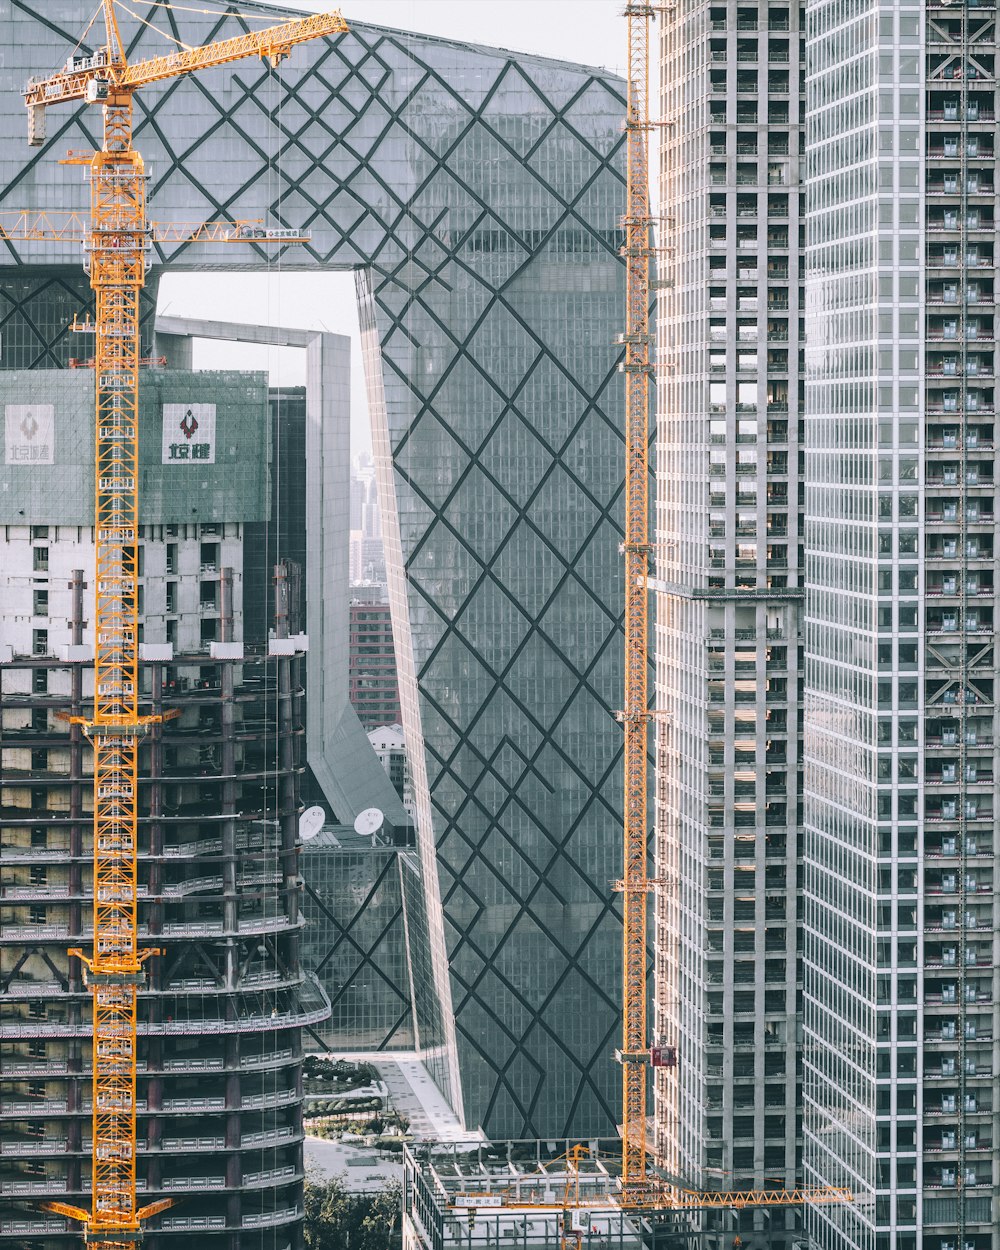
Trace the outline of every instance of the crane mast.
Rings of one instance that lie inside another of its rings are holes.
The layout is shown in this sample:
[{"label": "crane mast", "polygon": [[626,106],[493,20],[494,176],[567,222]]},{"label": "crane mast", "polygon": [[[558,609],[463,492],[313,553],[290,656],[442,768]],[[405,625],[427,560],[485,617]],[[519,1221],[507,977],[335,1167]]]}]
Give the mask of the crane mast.
[{"label": "crane mast", "polygon": [[627,155],[627,211],[623,220],[626,269],[626,325],[619,342],[624,346],[626,449],[624,570],[625,582],[625,684],[622,717],[624,729],[624,873],[619,887],[623,898],[623,1017],[621,1058],[623,1099],[621,1198],[627,1205],[642,1201],[648,1187],[646,1149],[647,1066],[651,1055],[647,1035],[647,898],[652,885],[647,873],[648,672],[649,474],[649,382],[652,371],[649,311],[651,228],[648,183],[649,90],[648,59],[652,6],[630,0],[625,9],[628,26],[627,108],[625,124]]},{"label": "crane mast", "polygon": [[104,149],[95,155],[91,171],[91,232],[86,248],[95,304],[95,613],[94,716],[84,727],[94,750],[94,946],[87,964],[87,983],[93,994],[93,1208],[90,1229],[137,1230],[136,1191],[136,996],[143,979],[142,963],[152,952],[138,950],[136,905],[137,751],[144,724],[138,713],[137,617],[139,300],[147,265],[146,178],[141,157],[131,149],[132,103],[130,92],[114,93],[104,105]]},{"label": "crane mast", "polygon": [[146,216],[146,176],[141,155],[133,147],[133,92],[142,85],[256,54],[278,62],[295,43],[348,30],[339,12],[319,15],[214,45],[128,66],[113,0],[102,0],[107,44],[96,56],[70,60],[64,72],[28,85],[29,141],[38,144],[44,134],[44,110],[49,104],[78,99],[103,103],[103,143],[90,162],[90,221],[83,249],[95,301],[95,472],[94,701],[92,717],[79,720],[94,751],[93,830],[93,949],[70,951],[83,961],[93,1009],[92,1210],[51,1203],[48,1208],[83,1223],[85,1243],[107,1250],[141,1241],[141,1222],[171,1205],[167,1199],[136,1207],[136,1068],[137,990],[144,982],[143,965],[156,949],[139,950],[137,916],[137,757],[140,740],[156,718],[139,715],[137,601],[138,545],[139,306],[151,249],[151,229]]}]

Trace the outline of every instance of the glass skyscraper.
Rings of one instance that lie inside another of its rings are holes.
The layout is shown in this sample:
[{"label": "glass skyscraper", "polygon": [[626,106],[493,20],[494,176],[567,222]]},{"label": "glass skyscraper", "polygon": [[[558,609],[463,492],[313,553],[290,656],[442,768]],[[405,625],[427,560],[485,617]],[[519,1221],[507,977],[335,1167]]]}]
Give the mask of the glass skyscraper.
[{"label": "glass skyscraper", "polygon": [[806,1179],[851,1186],[856,1198],[850,1208],[810,1209],[808,1225],[816,1245],[828,1250],[989,1250],[997,1245],[995,795],[994,323],[996,12],[980,5],[820,3],[808,9],[807,64],[805,807],[804,888],[804,1119]]},{"label": "glass skyscraper", "polygon": [[[619,1025],[620,931],[609,884],[620,872],[620,731],[613,718],[622,682],[620,527],[622,385],[614,367],[625,291],[618,220],[624,208],[621,81],[601,70],[353,23],[350,35],[304,47],[275,73],[251,61],[150,89],[141,96],[135,139],[147,162],[153,220],[260,218],[306,230],[312,241],[282,261],[301,269],[354,269],[358,283],[406,733],[411,750],[434,979],[448,1025],[446,1041],[426,1058],[458,1110],[493,1136],[613,1133],[618,1075],[612,1056]],[[0,317],[5,367],[58,366],[77,351],[64,327],[90,301],[74,247],[31,245],[8,249],[0,262]],[[82,208],[85,188],[57,157],[93,147],[93,119],[84,108],[51,111],[48,146],[36,152],[9,143],[0,206]],[[2,29],[6,65],[41,74],[64,61],[82,33],[76,0],[28,0],[13,7]],[[262,248],[156,247],[151,285],[167,267],[267,267]],[[209,18],[192,6],[162,17],[174,35],[193,45],[243,32],[237,17]],[[9,88],[0,97],[5,135],[23,134],[21,99]],[[162,52],[163,42],[147,27],[129,32],[130,57]],[[241,10],[281,20],[290,10],[247,0]]]},{"label": "glass skyscraper", "polygon": [[[678,6],[665,18],[662,48],[666,137],[662,200],[671,208],[672,282],[661,298],[659,701],[670,715],[662,735],[658,841],[663,863],[679,886],[659,903],[657,1029],[679,1048],[678,1072],[659,1077],[657,1135],[675,1169],[705,1185],[764,1181],[802,1169],[806,1182],[851,1187],[851,1205],[806,1207],[805,1232],[821,1250],[994,1250],[998,1243],[996,1098],[995,485],[996,8],[983,4],[813,2],[802,7],[747,3]],[[744,1245],[770,1246],[793,1230],[743,1215]]]}]

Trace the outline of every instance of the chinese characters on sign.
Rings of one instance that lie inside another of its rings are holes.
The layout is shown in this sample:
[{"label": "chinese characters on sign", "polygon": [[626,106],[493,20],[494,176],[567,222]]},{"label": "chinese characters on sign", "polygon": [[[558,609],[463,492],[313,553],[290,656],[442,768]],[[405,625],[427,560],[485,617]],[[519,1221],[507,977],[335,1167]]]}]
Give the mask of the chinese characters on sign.
[{"label": "chinese characters on sign", "polygon": [[5,464],[10,465],[54,465],[54,407],[50,405],[6,405],[5,410]]},{"label": "chinese characters on sign", "polygon": [[215,446],[216,404],[163,404],[162,449],[162,464],[175,464],[191,462],[206,464],[215,464]]}]

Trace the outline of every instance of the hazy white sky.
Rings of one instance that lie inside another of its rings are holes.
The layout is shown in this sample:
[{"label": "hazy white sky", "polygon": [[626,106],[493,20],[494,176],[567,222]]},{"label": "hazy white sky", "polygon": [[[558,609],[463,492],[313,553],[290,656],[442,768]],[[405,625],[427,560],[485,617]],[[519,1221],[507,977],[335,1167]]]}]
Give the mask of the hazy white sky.
[{"label": "hazy white sky", "polygon": [[[340,6],[346,19],[383,25],[606,67],[621,74],[625,58],[625,23],[621,14],[622,0],[342,0]],[[351,274],[305,275],[224,274],[168,274],[160,284],[160,310],[174,315],[324,329],[356,337],[357,322]],[[212,343],[196,345],[195,367],[268,369],[273,384],[301,385],[304,380],[304,353],[292,350]],[[352,376],[352,422],[357,450],[367,445],[367,421],[359,350],[354,346]],[[308,11],[324,11],[337,6],[337,0],[284,0],[289,5]]]},{"label": "hazy white sky", "polygon": [[625,22],[621,15],[624,0],[343,0],[339,5],[323,0],[289,0],[297,7],[316,12],[340,6],[348,23],[351,19],[566,59],[620,70],[624,67]]}]

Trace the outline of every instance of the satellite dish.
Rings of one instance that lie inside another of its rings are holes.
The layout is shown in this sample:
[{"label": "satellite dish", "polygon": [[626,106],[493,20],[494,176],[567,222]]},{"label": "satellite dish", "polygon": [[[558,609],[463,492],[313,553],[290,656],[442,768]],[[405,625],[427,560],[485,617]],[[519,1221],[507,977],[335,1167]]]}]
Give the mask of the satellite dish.
[{"label": "satellite dish", "polygon": [[316,805],[305,810],[299,820],[298,832],[301,841],[306,841],[316,836],[320,831],[326,820],[325,810],[322,806]]},{"label": "satellite dish", "polygon": [[384,814],[380,809],[373,807],[364,810],[358,814],[354,822],[354,830],[361,835],[372,835],[382,826],[384,819]]}]

